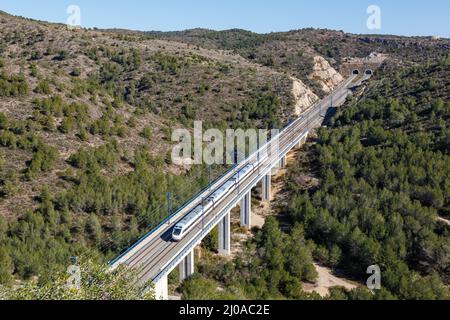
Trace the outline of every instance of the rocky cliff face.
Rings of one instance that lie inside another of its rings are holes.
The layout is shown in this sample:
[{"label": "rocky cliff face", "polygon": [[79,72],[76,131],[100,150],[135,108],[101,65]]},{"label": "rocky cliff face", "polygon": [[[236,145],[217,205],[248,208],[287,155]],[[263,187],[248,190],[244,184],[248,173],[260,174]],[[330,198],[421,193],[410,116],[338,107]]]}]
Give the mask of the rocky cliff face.
[{"label": "rocky cliff face", "polygon": [[338,84],[344,80],[343,76],[332,67],[327,60],[320,56],[314,56],[314,64],[313,71],[308,78],[317,82],[322,86],[322,90],[327,93],[331,92],[332,90],[336,88]]},{"label": "rocky cliff face", "polygon": [[299,115],[304,111],[308,109],[311,105],[319,99],[317,95],[313,92],[300,80],[294,77],[290,77],[293,82],[292,94],[294,98],[294,109],[296,115]]}]

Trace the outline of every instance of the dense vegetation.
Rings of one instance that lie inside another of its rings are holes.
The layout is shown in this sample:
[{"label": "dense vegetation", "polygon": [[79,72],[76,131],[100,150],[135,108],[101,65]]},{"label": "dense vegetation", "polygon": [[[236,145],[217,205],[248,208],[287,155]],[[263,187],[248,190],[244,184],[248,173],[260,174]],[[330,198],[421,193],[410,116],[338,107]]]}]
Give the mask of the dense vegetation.
[{"label": "dense vegetation", "polygon": [[[232,261],[199,262],[199,272],[203,275],[189,280],[183,284],[181,288],[184,298],[191,299],[204,299],[212,296],[218,299],[230,298],[235,299],[278,299],[284,297],[295,299],[303,299],[309,297],[301,290],[301,281],[315,281],[317,274],[312,264],[311,246],[315,245],[311,242],[306,243],[303,230],[300,226],[293,229],[289,235],[281,232],[278,223],[275,219],[269,218],[262,230],[258,232],[253,242],[249,244],[244,252]],[[218,293],[216,289],[219,283],[226,288],[224,292]]]},{"label": "dense vegetation", "polygon": [[[323,247],[310,240],[305,240],[305,232],[301,224],[297,224],[287,233],[280,230],[280,225],[274,217],[269,217],[261,231],[257,231],[255,238],[248,241],[244,247],[244,251],[240,253],[231,261],[222,260],[215,257],[207,257],[198,262],[198,273],[184,282],[179,289],[184,299],[201,300],[217,299],[221,300],[252,299],[270,299],[317,300],[324,299],[335,300],[350,299],[359,300],[378,299],[383,300],[396,298],[384,288],[374,294],[362,287],[349,291],[339,288],[332,288],[327,296],[322,298],[319,294],[304,292],[303,283],[315,283],[318,275],[313,263],[314,259],[319,259],[324,253]],[[327,258],[336,265],[342,254],[338,246],[334,246]],[[208,249],[208,241],[203,245]]]},{"label": "dense vegetation", "polygon": [[[373,86],[363,101],[358,102],[342,111],[337,117],[333,128],[320,130],[317,148],[317,164],[321,185],[317,190],[302,191],[292,182],[291,187],[294,194],[288,210],[292,220],[300,223],[305,227],[306,236],[325,248],[322,263],[344,270],[353,277],[364,279],[367,266],[378,264],[382,267],[384,287],[397,297],[403,299],[431,299],[448,297],[443,285],[449,281],[450,238],[448,225],[437,220],[438,216],[448,216],[449,204],[449,179],[450,171],[449,142],[450,132],[448,126],[450,115],[450,106],[448,86],[450,71],[449,59],[444,59],[440,64],[419,66],[394,74],[387,74]],[[342,253],[339,260],[331,259],[332,248],[337,245]]]},{"label": "dense vegetation", "polygon": [[35,281],[30,281],[20,286],[10,287],[4,286],[0,286],[0,300],[85,300],[89,301],[98,300],[153,300],[154,296],[151,284],[145,285],[139,285],[137,276],[129,270],[119,269],[111,273],[107,265],[96,264],[88,260],[84,260],[74,265],[70,274],[67,272],[61,272],[54,275],[48,281],[39,283]]},{"label": "dense vegetation", "polygon": [[[12,273],[25,279],[36,274],[44,276],[54,269],[58,270],[69,262],[70,255],[81,255],[92,249],[94,259],[101,261],[104,255],[110,258],[129,245],[150,228],[156,225],[168,215],[166,203],[166,195],[170,190],[175,196],[174,207],[180,205],[207,183],[206,169],[199,168],[182,177],[161,172],[162,161],[152,158],[146,150],[136,152],[132,165],[134,169],[128,174],[111,178],[104,172],[107,167],[115,166],[119,158],[116,143],[111,143],[92,150],[81,150],[68,160],[74,167],[60,173],[60,180],[65,183],[67,190],[54,195],[47,187],[43,186],[39,199],[39,206],[36,211],[30,210],[16,221],[10,221],[0,218],[0,264],[1,268],[0,279],[4,284],[10,282]],[[42,171],[49,162],[41,159],[49,154],[37,151],[24,178],[29,176],[36,166]],[[13,187],[11,180],[3,180],[3,194]]]}]

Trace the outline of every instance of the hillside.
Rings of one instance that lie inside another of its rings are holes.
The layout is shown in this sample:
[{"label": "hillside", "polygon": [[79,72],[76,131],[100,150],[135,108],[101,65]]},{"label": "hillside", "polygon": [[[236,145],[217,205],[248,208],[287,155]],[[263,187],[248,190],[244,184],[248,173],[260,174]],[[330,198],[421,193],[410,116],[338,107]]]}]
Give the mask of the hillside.
[{"label": "hillside", "polygon": [[[182,168],[170,164],[171,130],[183,127],[191,129],[193,120],[203,120],[207,126],[220,128],[280,126],[298,108],[291,78],[274,70],[248,61],[240,56],[217,50],[194,48],[182,43],[92,30],[68,30],[66,26],[19,18],[2,13],[0,17],[0,231],[0,252],[1,280],[7,281],[12,273],[21,278],[41,274],[68,263],[70,255],[80,254],[88,249],[100,250],[110,258],[167,215],[166,194],[169,190],[175,194],[174,206],[180,205],[207,183],[207,171],[204,167]],[[219,174],[225,168],[218,166],[213,173]],[[310,90],[302,85],[306,93]]]},{"label": "hillside", "polygon": [[[22,279],[38,275],[43,276],[67,264],[70,256],[83,254],[89,249],[101,260],[114,256],[167,216],[166,195],[169,191],[174,194],[173,207],[179,206],[207,184],[207,170],[202,166],[182,168],[171,164],[169,154],[171,150],[171,131],[176,128],[192,128],[194,119],[205,121],[204,126],[217,128],[280,127],[290,117],[309,107],[319,97],[299,79],[231,52],[212,48],[194,47],[186,43],[157,39],[129,31],[68,30],[66,26],[31,20],[0,13],[0,202],[0,282],[10,282],[11,275]],[[217,177],[226,167],[215,166],[212,175]]]},{"label": "hillside", "polygon": [[335,69],[345,76],[348,72],[346,66],[348,58],[365,58],[374,52],[389,55],[389,66],[406,66],[425,61],[439,59],[446,56],[450,47],[450,39],[435,40],[421,37],[410,37],[348,34],[341,31],[306,29],[266,34],[260,34],[238,29],[222,31],[217,31],[201,29],[195,29],[178,32],[151,32],[146,34],[159,39],[173,40],[209,48],[229,50],[258,63],[295,76],[306,82],[318,94],[322,92],[324,82],[330,81],[330,77],[318,80],[314,75],[314,70],[319,67],[318,61],[324,58]]}]

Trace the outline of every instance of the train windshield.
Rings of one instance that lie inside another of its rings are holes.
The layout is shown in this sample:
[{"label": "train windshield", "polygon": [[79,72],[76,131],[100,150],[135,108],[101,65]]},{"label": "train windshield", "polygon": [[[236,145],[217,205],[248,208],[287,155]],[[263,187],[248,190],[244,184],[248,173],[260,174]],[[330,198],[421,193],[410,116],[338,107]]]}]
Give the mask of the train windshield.
[{"label": "train windshield", "polygon": [[173,233],[175,236],[179,236],[181,234],[182,230],[181,228],[175,228]]}]

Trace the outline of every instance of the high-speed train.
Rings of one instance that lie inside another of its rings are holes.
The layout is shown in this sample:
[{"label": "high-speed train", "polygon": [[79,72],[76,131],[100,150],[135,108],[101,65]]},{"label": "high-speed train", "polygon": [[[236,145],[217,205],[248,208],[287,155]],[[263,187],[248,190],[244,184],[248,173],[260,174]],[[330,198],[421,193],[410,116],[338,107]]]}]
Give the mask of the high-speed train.
[{"label": "high-speed train", "polygon": [[227,195],[238,185],[241,180],[247,177],[247,175],[257,168],[258,164],[268,158],[266,153],[260,160],[255,163],[246,165],[229,180],[225,183],[211,195],[188,214],[180,221],[175,226],[172,231],[172,239],[175,241],[181,241],[188,232],[191,231],[198,220],[212,209]]},{"label": "high-speed train", "polygon": [[[247,177],[247,175],[257,168],[259,164],[265,161],[268,157],[267,152],[264,152],[255,163],[249,164],[244,167],[229,180],[205,200],[190,212],[180,221],[176,224],[172,231],[172,239],[175,241],[181,241],[188,232],[191,231],[198,220],[212,209],[239,184],[241,180]],[[288,128],[296,122],[305,118],[305,116],[303,115],[295,120],[291,120],[287,128],[285,128],[291,130],[294,128]]]}]

